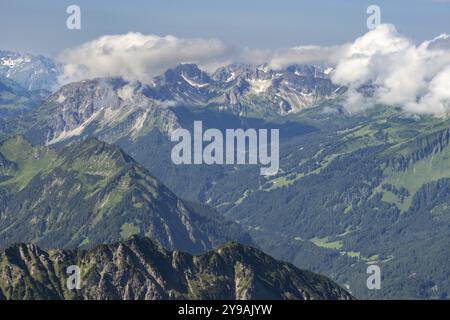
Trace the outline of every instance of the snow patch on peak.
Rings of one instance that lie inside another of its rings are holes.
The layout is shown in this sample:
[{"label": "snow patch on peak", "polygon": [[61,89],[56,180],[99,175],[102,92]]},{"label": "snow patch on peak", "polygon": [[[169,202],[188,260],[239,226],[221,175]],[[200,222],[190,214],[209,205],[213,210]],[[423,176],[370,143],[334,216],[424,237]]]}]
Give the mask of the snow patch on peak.
[{"label": "snow patch on peak", "polygon": [[56,102],[61,103],[59,104],[65,103],[63,102],[67,99],[66,98],[63,94],[61,94],[56,98]]},{"label": "snow patch on peak", "polygon": [[183,72],[181,75],[181,76],[187,83],[193,87],[197,88],[201,88],[205,87],[209,85],[208,83],[200,84],[185,76]]},{"label": "snow patch on peak", "polygon": [[258,94],[265,92],[267,89],[271,87],[272,83],[272,79],[263,80],[259,79],[252,79],[248,80],[251,86],[252,91]]}]

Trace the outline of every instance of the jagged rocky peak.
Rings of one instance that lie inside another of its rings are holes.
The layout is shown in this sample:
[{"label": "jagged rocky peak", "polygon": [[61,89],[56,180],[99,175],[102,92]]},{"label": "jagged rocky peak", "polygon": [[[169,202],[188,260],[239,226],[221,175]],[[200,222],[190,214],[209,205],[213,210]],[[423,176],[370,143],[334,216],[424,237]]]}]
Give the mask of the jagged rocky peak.
[{"label": "jagged rocky peak", "polygon": [[295,91],[301,94],[312,94],[318,97],[334,99],[345,92],[345,88],[334,84],[330,79],[329,75],[330,69],[324,69],[316,66],[306,65],[291,65],[283,72],[281,76],[274,80],[274,85],[279,91],[284,86],[284,90]]},{"label": "jagged rocky peak", "polygon": [[238,63],[218,68],[213,74],[212,77],[215,81],[224,82],[228,82],[239,78],[249,80],[251,79],[256,80],[265,80],[274,79],[291,75],[301,77],[320,78],[329,79],[329,74],[332,69],[330,68],[324,68],[319,66],[307,65],[291,65],[283,69],[276,70],[271,68],[268,64],[250,64]]},{"label": "jagged rocky peak", "polygon": [[169,82],[177,81],[181,78],[185,80],[186,78],[203,82],[210,82],[210,78],[208,74],[204,71],[199,68],[196,64],[190,63],[185,63],[179,65],[172,69],[167,70],[164,74],[165,79]]},{"label": "jagged rocky peak", "polygon": [[52,91],[58,86],[58,77],[61,73],[61,66],[56,63],[52,60],[46,57],[39,55],[35,56],[30,54],[25,54],[14,52],[0,50],[0,75],[15,81],[28,90],[36,90],[43,89]]},{"label": "jagged rocky peak", "polygon": [[87,120],[96,113],[103,111],[105,117],[113,117],[121,108],[125,114],[131,107],[137,109],[141,107],[147,108],[152,106],[152,101],[143,96],[142,91],[142,84],[139,82],[129,82],[119,77],[117,78],[100,78],[71,83],[64,86],[49,98],[49,102],[55,103],[60,106],[59,111],[76,115],[72,120],[77,124]]},{"label": "jagged rocky peak", "polygon": [[110,144],[100,140],[96,137],[90,137],[85,140],[78,142],[76,142],[66,147],[65,154],[67,155],[71,154],[71,160],[78,161],[82,160],[89,163],[91,157],[98,157],[109,160],[114,161],[119,165],[137,165],[134,159],[133,159],[117,146],[113,144]]},{"label": "jagged rocky peak", "polygon": [[128,82],[119,77],[115,78],[99,78],[70,83],[63,86],[49,98],[50,101],[61,104],[66,103],[74,103],[74,106],[82,100],[80,99],[102,100],[106,103],[110,103],[110,99],[113,95],[116,101],[118,98],[124,98],[120,91],[123,88],[128,85],[130,88],[130,97],[133,92],[131,89],[135,89],[136,85]]},{"label": "jagged rocky peak", "polygon": [[[259,65],[243,64],[234,64],[229,66],[220,68],[213,74],[213,79],[224,84],[225,90],[222,99],[217,101],[236,113],[243,114],[257,110],[263,113],[268,110],[283,115],[316,105],[324,101],[335,99],[345,92],[345,88],[334,85],[329,77],[330,69],[325,69],[321,67],[308,65],[294,65],[278,70],[273,70],[266,64]],[[260,109],[261,104],[266,106]]]},{"label": "jagged rocky peak", "polygon": [[251,79],[267,80],[273,78],[274,71],[270,69],[268,65],[266,64],[257,65],[240,63],[238,63],[218,68],[213,74],[212,77],[215,81],[224,82],[229,82],[238,79],[250,80]]},{"label": "jagged rocky peak", "polygon": [[[289,264],[276,260],[256,249],[235,243],[231,243],[214,250],[195,256],[177,251],[167,251],[159,243],[149,239],[135,236],[125,241],[98,246],[88,251],[78,251],[68,252],[60,250],[43,251],[33,245],[23,244],[13,246],[0,253],[0,297],[7,299],[235,299],[336,299],[346,300],[353,299],[351,295],[328,278],[306,271],[300,270]],[[67,276],[65,271],[69,265],[79,266],[82,276],[82,284],[80,290],[69,291],[65,286]],[[13,281],[19,278],[23,281]]]}]

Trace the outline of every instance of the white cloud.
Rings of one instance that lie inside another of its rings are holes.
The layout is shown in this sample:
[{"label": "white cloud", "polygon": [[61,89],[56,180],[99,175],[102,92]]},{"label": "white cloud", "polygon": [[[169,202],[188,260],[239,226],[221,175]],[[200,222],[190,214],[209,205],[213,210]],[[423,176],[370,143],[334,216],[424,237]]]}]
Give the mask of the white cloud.
[{"label": "white cloud", "polygon": [[57,59],[64,64],[64,73],[60,80],[64,83],[95,77],[121,76],[128,80],[140,80],[145,82],[168,69],[182,63],[196,63],[205,69],[212,68],[225,63],[230,51],[222,42],[214,39],[180,39],[173,36],[162,37],[154,35],[144,35],[140,33],[130,33],[122,35],[111,35],[103,36],[95,40],[85,43],[78,47],[64,50]]},{"label": "white cloud", "polygon": [[[441,35],[430,41],[426,41],[418,45],[409,39],[399,34],[393,25],[382,25],[357,39],[345,49],[338,62],[332,75],[332,79],[335,83],[348,86],[349,90],[347,105],[350,111],[356,111],[378,103],[396,105],[403,107],[407,110],[412,112],[442,115],[450,112],[450,102],[449,98],[450,88],[449,74],[450,60],[450,38],[447,34]],[[374,89],[373,95],[368,97],[357,91],[363,84],[370,84]]]},{"label": "white cloud", "polygon": [[405,105],[405,109],[411,112],[416,113],[432,113],[438,115],[444,115],[448,114],[450,107],[450,65],[436,75],[430,82],[425,94],[420,97],[417,102],[410,102]]}]

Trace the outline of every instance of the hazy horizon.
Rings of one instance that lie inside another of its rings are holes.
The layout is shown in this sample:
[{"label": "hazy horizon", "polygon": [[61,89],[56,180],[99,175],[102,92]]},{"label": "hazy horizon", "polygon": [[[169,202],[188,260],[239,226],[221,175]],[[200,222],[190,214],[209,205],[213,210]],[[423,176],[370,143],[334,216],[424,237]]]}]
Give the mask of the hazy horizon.
[{"label": "hazy horizon", "polygon": [[[54,58],[63,49],[75,47],[104,35],[125,34],[129,32],[139,32],[143,34],[163,36],[172,35],[179,38],[196,38],[217,39],[229,46],[240,50],[247,47],[258,49],[268,49],[287,48],[300,45],[334,45],[352,41],[366,32],[367,7],[373,3],[381,7],[381,23],[390,23],[395,25],[400,33],[419,42],[433,38],[442,33],[450,33],[450,2],[445,0],[404,0],[388,1],[345,0],[337,2],[318,0],[312,3],[303,0],[297,1],[290,0],[273,3],[266,1],[245,2],[233,0],[226,3],[211,2],[202,0],[188,3],[146,1],[138,0],[116,3],[101,1],[91,2],[84,0],[74,1],[32,1],[20,0],[12,2],[0,1],[0,49],[46,55]],[[82,30],[67,30],[65,23],[67,17],[66,8],[73,3],[82,9]]]}]

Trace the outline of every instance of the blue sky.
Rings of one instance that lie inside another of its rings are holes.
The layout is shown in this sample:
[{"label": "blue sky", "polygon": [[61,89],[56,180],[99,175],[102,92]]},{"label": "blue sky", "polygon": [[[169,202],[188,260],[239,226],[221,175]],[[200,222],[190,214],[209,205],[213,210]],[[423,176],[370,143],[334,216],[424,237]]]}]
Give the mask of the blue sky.
[{"label": "blue sky", "polygon": [[[165,35],[170,34],[183,38],[187,37],[216,38],[231,46],[259,48],[276,48],[307,44],[330,45],[350,41],[366,32],[366,7],[371,4],[378,4],[382,10],[382,22],[393,23],[402,34],[420,41],[432,38],[441,33],[450,33],[450,1],[428,0],[380,0],[376,1],[356,0],[316,0],[312,1],[298,0],[259,1],[239,0],[218,1],[208,0],[175,1],[171,0],[157,1],[132,0],[124,1],[92,1],[78,0],[66,1],[48,0],[32,1],[16,0],[12,1],[0,0],[0,48],[35,53],[40,53],[53,56],[66,47],[72,47],[106,34],[121,34],[134,31],[150,34]],[[66,15],[65,10],[70,3],[80,5],[82,12],[82,30],[68,31],[65,26]]]}]

